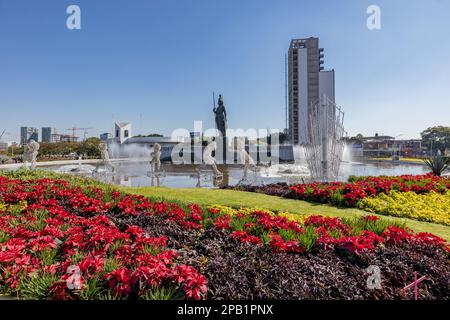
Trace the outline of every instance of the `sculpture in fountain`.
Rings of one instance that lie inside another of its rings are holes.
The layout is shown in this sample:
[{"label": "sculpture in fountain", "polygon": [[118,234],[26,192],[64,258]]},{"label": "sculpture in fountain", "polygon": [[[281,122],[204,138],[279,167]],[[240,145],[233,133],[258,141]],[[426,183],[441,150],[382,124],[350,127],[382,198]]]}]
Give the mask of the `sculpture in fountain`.
[{"label": "sculpture in fountain", "polygon": [[40,144],[34,140],[30,140],[25,146],[24,159],[24,166],[27,167],[27,164],[30,163],[30,169],[34,169],[36,166],[36,161],[38,153],[39,147],[40,149]]},{"label": "sculpture in fountain", "polygon": [[344,147],[344,143],[343,139],[345,132],[343,124],[344,116],[344,112],[333,102],[324,95],[322,95],[319,100],[310,110],[308,115],[309,125],[309,129],[307,141],[304,145],[307,164],[312,178],[324,181],[337,180]]},{"label": "sculpture in fountain", "polygon": [[153,150],[150,154],[151,158],[150,162],[151,168],[151,172],[153,173],[158,172],[160,171],[161,163],[160,159],[161,153],[161,145],[157,143],[155,143],[153,149]]},{"label": "sculpture in fountain", "polygon": [[253,159],[246,150],[245,147],[245,137],[238,137],[240,138],[236,138],[236,141],[237,153],[241,162],[244,166],[244,172],[243,177],[241,180],[241,182],[247,181],[248,169],[255,169],[256,165]]},{"label": "sculpture in fountain", "polygon": [[[102,142],[98,144],[98,146],[100,153],[101,158],[101,162],[100,164],[114,172],[114,167],[111,162],[109,155],[108,147],[106,143]],[[94,172],[98,172],[99,167],[98,165],[94,171]]]},{"label": "sculpture in fountain", "polygon": [[203,161],[205,165],[210,165],[213,170],[215,178],[223,176],[221,172],[219,171],[217,167],[216,160],[212,155],[212,154],[217,148],[217,144],[215,140],[209,139],[208,143],[203,152]]}]

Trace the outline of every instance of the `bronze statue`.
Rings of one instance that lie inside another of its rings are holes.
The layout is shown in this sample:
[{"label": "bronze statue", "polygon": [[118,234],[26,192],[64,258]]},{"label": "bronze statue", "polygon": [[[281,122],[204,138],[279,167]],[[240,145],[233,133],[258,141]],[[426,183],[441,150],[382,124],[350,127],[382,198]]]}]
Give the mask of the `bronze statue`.
[{"label": "bronze statue", "polygon": [[227,122],[227,117],[222,95],[219,95],[218,101],[218,105],[217,109],[215,106],[213,109],[214,114],[215,112],[215,119],[216,127],[222,135],[224,137],[226,136]]}]

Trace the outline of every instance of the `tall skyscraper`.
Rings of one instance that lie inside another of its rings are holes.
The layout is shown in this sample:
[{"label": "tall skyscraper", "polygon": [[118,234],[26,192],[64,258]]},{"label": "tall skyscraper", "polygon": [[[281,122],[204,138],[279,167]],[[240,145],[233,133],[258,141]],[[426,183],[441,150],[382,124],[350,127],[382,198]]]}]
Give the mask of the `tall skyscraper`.
[{"label": "tall skyscraper", "polygon": [[288,131],[292,144],[307,144],[310,140],[310,125],[309,116],[312,110],[319,102],[321,97],[324,95],[334,103],[335,96],[334,81],[334,70],[330,70],[324,71],[323,62],[323,48],[319,48],[319,38],[310,37],[305,39],[292,39],[288,52],[288,112],[289,126]]},{"label": "tall skyscraper", "polygon": [[22,144],[26,144],[28,141],[28,127],[21,127],[20,142]]},{"label": "tall skyscraper", "polygon": [[31,140],[38,142],[38,137],[39,137],[37,128],[27,127],[21,127],[20,143],[22,144],[26,144],[27,143]]},{"label": "tall skyscraper", "polygon": [[41,131],[42,138],[42,142],[51,142],[52,140],[52,128],[50,127],[42,127],[42,133]]}]

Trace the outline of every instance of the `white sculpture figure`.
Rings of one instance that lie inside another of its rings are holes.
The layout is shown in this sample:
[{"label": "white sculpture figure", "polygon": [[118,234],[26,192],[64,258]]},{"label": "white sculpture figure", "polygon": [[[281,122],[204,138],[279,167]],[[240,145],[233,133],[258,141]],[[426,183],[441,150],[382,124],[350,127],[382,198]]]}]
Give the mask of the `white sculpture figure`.
[{"label": "white sculpture figure", "polygon": [[196,184],[196,188],[200,188],[201,186],[201,170],[198,168],[195,169],[196,173],[197,182]]},{"label": "white sculpture figure", "polygon": [[203,152],[203,160],[204,164],[209,165],[212,167],[214,174],[215,177],[219,177],[223,175],[222,174],[218,169],[216,163],[216,159],[212,156],[212,152],[216,150],[217,149],[217,145],[216,141],[212,141],[212,139],[211,138],[208,142],[208,143]]},{"label": "white sculpture figure", "polygon": [[151,158],[150,162],[152,173],[154,172],[158,172],[160,171],[161,163],[160,159],[161,153],[161,145],[157,143],[155,143],[153,149],[153,150],[150,154]]},{"label": "white sculpture figure", "polygon": [[40,146],[40,144],[32,139],[31,139],[28,144],[25,145],[24,162],[24,166],[27,167],[27,165],[28,161],[31,165],[30,164],[30,169],[34,169],[36,165],[36,160]]},{"label": "white sculpture figure", "polygon": [[154,176],[152,176],[151,179],[151,186],[154,187],[152,186],[160,187],[160,176],[158,175]]},{"label": "white sculpture figure", "polygon": [[[100,151],[101,159],[102,160],[101,163],[102,165],[108,168],[111,168],[112,171],[114,171],[114,167],[111,162],[109,156],[108,147],[106,143],[102,142],[100,143],[99,143],[98,147]],[[95,172],[97,172],[99,167],[97,166],[95,170]]]},{"label": "white sculpture figure", "polygon": [[256,167],[255,163],[253,159],[245,149],[245,138],[243,137],[238,137],[236,142],[237,146],[237,153],[242,164],[244,164],[244,173],[243,180],[246,180],[247,178],[248,169],[250,168],[255,169]]}]

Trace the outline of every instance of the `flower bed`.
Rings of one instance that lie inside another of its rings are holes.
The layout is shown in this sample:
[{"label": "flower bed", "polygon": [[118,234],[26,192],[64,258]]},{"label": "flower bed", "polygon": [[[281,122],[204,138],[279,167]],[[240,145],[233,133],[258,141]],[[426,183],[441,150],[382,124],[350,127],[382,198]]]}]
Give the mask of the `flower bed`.
[{"label": "flower bed", "polygon": [[[235,189],[243,191],[257,192],[319,203],[328,203],[339,206],[355,207],[379,214],[403,217],[449,225],[450,211],[444,204],[448,203],[447,195],[450,189],[450,179],[428,174],[424,175],[406,175],[395,177],[351,177],[347,183],[339,182],[324,183],[316,182],[289,186],[281,183],[263,186],[240,186]],[[399,208],[406,204],[407,208]]]},{"label": "flower bed", "polygon": [[437,223],[450,226],[450,190],[443,194],[437,193],[433,191],[425,194],[419,194],[412,192],[402,192],[392,191],[388,194],[382,193],[374,197],[366,197],[358,202],[358,206],[359,208],[369,212],[375,212],[381,214],[393,216],[412,218],[417,220]]},{"label": "flower bed", "polygon": [[208,210],[216,216],[214,224],[218,229],[227,229],[232,231],[231,236],[243,243],[252,243],[256,245],[267,244],[275,251],[302,253],[316,251],[320,249],[344,249],[348,252],[358,254],[372,250],[379,244],[389,245],[393,233],[398,234],[397,244],[404,242],[411,244],[426,244],[446,248],[445,240],[428,233],[414,233],[403,226],[388,220],[381,220],[376,216],[367,216],[359,218],[350,218],[344,219],[312,215],[308,216],[293,215],[288,213],[281,213],[277,215],[270,211],[257,209],[242,208],[238,210],[223,206],[213,206]]},{"label": "flower bed", "polygon": [[325,203],[332,203],[338,205],[355,206],[361,199],[378,195],[382,193],[387,194],[392,191],[405,192],[413,192],[419,194],[427,193],[433,191],[440,193],[445,193],[450,187],[450,179],[435,176],[430,173],[425,175],[406,175],[390,177],[386,176],[374,177],[365,177],[351,178],[348,183],[337,182],[325,183],[316,183],[292,185],[289,189],[292,191],[291,196],[299,199]]},{"label": "flower bed", "polygon": [[[174,203],[154,202],[141,196],[134,196],[91,186],[73,185],[66,181],[46,179],[16,180],[0,176],[0,292],[28,298],[87,299],[244,298],[349,298],[401,297],[401,287],[417,267],[428,274],[435,286],[422,293],[427,298],[441,298],[448,266],[445,240],[429,234],[415,233],[372,216],[355,219],[344,219],[310,216],[300,221],[256,209],[236,210],[224,207],[212,207],[206,210],[194,204],[184,207]],[[388,280],[386,291],[361,293],[366,278],[356,278],[371,259],[375,259],[395,280]],[[299,286],[306,284],[284,274],[288,269],[296,276],[304,272],[309,286],[314,286],[318,277],[326,277],[329,283],[333,277],[313,273],[317,264],[334,271],[339,275],[335,283],[307,292]],[[396,252],[397,256],[406,256],[408,262],[398,262],[397,270],[403,270],[398,279],[388,267],[392,260],[386,252]],[[341,278],[345,275],[360,287],[347,286]],[[290,280],[284,286],[278,274],[283,274]],[[329,292],[329,286],[335,287],[337,291]],[[331,261],[337,265],[325,267]],[[236,292],[229,291],[236,286]]]},{"label": "flower bed", "polygon": [[126,205],[132,200],[117,193],[109,195],[121,199],[114,206],[109,202],[103,202],[101,190],[89,189],[90,196],[86,196],[80,188],[70,188],[68,183],[64,181],[43,180],[23,182],[0,178],[0,245],[0,293],[16,293],[26,298],[88,299],[133,298],[145,299],[183,297],[197,299],[205,297],[207,280],[192,267],[176,263],[177,254],[166,246],[167,237],[150,237],[140,228],[132,225],[121,232],[105,215],[112,207],[121,208],[125,214],[134,214],[138,210],[144,209],[146,205],[135,204],[133,210]]}]

